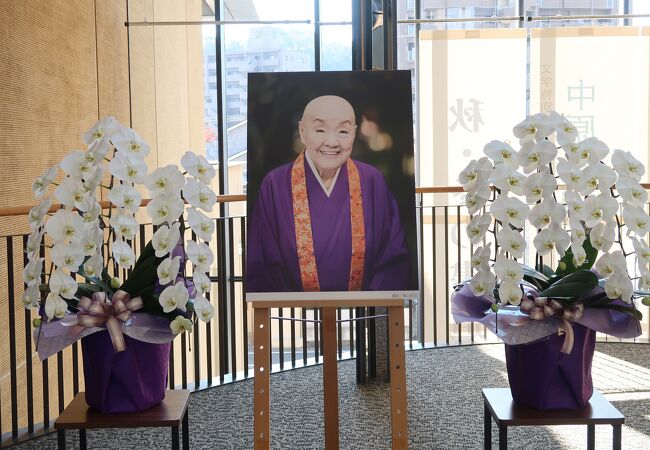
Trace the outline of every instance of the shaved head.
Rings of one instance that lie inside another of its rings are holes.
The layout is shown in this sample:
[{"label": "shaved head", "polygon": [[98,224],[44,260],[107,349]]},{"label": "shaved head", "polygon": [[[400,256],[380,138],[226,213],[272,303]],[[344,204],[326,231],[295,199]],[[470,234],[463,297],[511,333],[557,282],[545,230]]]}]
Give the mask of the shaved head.
[{"label": "shaved head", "polygon": [[328,95],[318,97],[310,101],[304,109],[301,121],[310,120],[317,118],[326,118],[322,116],[330,117],[334,116],[336,119],[343,120],[348,120],[352,125],[356,125],[355,114],[352,106],[348,101],[341,97],[332,95]]},{"label": "shaved head", "polygon": [[346,100],[338,96],[328,95],[315,98],[306,105],[299,126],[300,138],[305,147],[306,153],[315,166],[323,182],[327,186],[339,168],[345,164],[351,153],[356,133],[356,125],[355,114],[351,104]]}]

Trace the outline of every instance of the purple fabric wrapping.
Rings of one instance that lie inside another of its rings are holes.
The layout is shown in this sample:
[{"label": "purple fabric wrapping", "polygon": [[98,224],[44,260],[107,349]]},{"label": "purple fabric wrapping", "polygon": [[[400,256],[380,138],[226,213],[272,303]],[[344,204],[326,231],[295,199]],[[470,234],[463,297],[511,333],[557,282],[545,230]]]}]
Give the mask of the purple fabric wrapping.
[{"label": "purple fabric wrapping", "polygon": [[[557,332],[557,321],[552,317],[546,320],[540,321],[531,320],[526,314],[520,312],[518,307],[502,306],[497,314],[491,312],[490,307],[495,300],[485,296],[477,297],[473,295],[468,282],[457,291],[453,293],[451,298],[453,319],[458,323],[469,322],[479,322],[486,326],[508,345],[530,343]],[[583,325],[595,331],[621,338],[633,338],[641,335],[641,327],[639,321],[629,314],[604,308],[585,308],[583,316],[575,323]],[[584,296],[586,303],[591,298],[604,292],[601,288],[597,287]],[[539,294],[533,290],[525,289],[535,297]],[[616,300],[613,304],[626,305],[622,301]]]},{"label": "purple fabric wrapping", "polygon": [[83,363],[85,384],[85,396],[87,404],[92,408],[102,413],[127,413],[143,411],[162,402],[165,396],[171,343],[153,344],[139,341],[125,336],[126,350],[116,354],[107,331],[101,331],[82,338]]},{"label": "purple fabric wrapping", "polygon": [[541,410],[556,409],[581,409],[587,404],[593,393],[591,369],[595,345],[595,331],[579,324],[572,323],[575,338],[572,352],[568,355],[560,352],[565,336],[550,335],[547,339],[530,344],[514,345],[506,345],[505,348],[508,377],[513,399],[517,403]]},{"label": "purple fabric wrapping", "polygon": [[[247,269],[246,287],[248,292],[298,292],[303,290],[300,275],[296,244],[291,187],[291,170],[293,162],[279,167],[268,173],[262,182],[258,197],[248,222]],[[382,173],[372,166],[355,160],[359,173],[364,207],[364,219],[366,243],[366,253],[362,291],[417,289],[417,285],[412,285],[410,259],[396,201],[385,182]],[[306,162],[305,169],[315,255],[321,291],[348,291],[351,255],[351,226],[348,176],[344,166],[340,171],[335,185],[328,198],[310,167]]]}]

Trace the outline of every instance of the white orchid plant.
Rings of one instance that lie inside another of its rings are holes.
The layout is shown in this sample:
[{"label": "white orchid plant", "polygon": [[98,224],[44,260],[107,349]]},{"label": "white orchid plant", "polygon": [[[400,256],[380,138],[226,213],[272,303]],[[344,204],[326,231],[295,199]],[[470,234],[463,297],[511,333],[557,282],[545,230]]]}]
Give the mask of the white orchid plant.
[{"label": "white orchid plant", "polygon": [[[646,240],[650,227],[650,218],[644,209],[647,201],[647,192],[639,183],[646,169],[630,152],[615,149],[611,155],[611,167],[607,165],[609,149],[605,143],[593,137],[579,141],[576,127],[562,115],[551,111],[530,116],[514,127],[514,134],[519,140],[520,149],[516,151],[507,142],[493,141],[484,147],[485,157],[471,161],[460,174],[459,180],[467,194],[465,200],[471,218],[467,227],[467,234],[474,248],[471,263],[474,275],[469,283],[474,296],[486,296],[494,299],[493,311],[497,311],[500,305],[515,305],[532,319],[541,320],[553,316],[577,321],[586,307],[609,308],[641,317],[632,300],[642,296],[645,304],[650,287],[650,248]],[[535,269],[522,264],[526,245],[524,234],[531,230],[537,231],[532,241],[537,253]],[[639,276],[629,276],[627,257],[635,254]],[[555,251],[560,258],[555,270],[544,264]],[[602,288],[601,294],[584,299],[597,285]],[[525,296],[526,286],[539,292],[539,297]],[[493,233],[495,249],[487,241],[487,233]]]},{"label": "white orchid plant", "polygon": [[[41,305],[48,320],[62,318],[69,312],[78,313],[80,299],[102,291],[108,301],[120,290],[142,299],[141,311],[167,317],[173,334],[191,330],[194,318],[208,322],[214,316],[214,308],[204,295],[212,289],[208,274],[214,257],[208,245],[214,232],[214,222],[205,214],[211,212],[217,198],[208,185],[215,174],[214,168],[201,156],[188,152],[180,158],[185,174],[174,165],[157,168],[148,174],[145,158],[151,149],[135,131],[122,125],[114,117],[106,117],[83,134],[83,141],[88,147],[86,151],[75,150],[64,157],[61,163],[49,169],[33,183],[32,189],[36,198],[43,200],[29,212],[29,222],[32,231],[25,248],[28,261],[24,270],[25,289],[22,300],[27,309]],[[144,184],[152,196],[146,209],[156,230],[137,260],[132,246],[140,228],[135,216],[141,205],[142,197],[136,187]],[[51,214],[52,200],[46,196],[51,186],[55,186],[53,194],[62,207]],[[102,207],[98,200],[98,194],[104,188],[111,205]],[[51,260],[50,270],[44,274],[44,250],[48,246]],[[198,239],[185,241],[183,237],[188,225]],[[193,264],[192,283],[188,280],[186,269],[187,258]],[[103,184],[109,177],[104,175],[107,167],[111,182]],[[65,175],[57,181],[60,171]],[[45,234],[50,238],[46,245]],[[121,280],[119,273],[126,274]]]}]

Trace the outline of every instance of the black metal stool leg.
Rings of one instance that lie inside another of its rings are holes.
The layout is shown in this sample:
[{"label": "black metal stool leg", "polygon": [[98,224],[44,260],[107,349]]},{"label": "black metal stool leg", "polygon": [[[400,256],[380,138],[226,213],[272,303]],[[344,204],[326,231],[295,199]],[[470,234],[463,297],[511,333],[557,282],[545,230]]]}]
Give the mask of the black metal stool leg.
[{"label": "black metal stool leg", "polygon": [[622,446],[622,425],[618,424],[619,425],[613,425],[613,450],[621,450]]},{"label": "black metal stool leg", "polygon": [[180,446],[179,442],[180,438],[179,433],[179,427],[177,426],[173,426],[172,428],[171,426],[172,432],[172,449],[175,450],[179,450]]},{"label": "black metal stool leg", "polygon": [[491,450],[491,439],[492,441],[491,432],[491,415],[488,406],[484,402],[484,450]]},{"label": "black metal stool leg", "polygon": [[65,450],[66,446],[65,439],[65,429],[61,429],[57,431],[57,435],[58,449],[61,450]]},{"label": "black metal stool leg", "polygon": [[186,411],[184,417],[183,416],[182,428],[183,438],[182,436],[183,442],[183,450],[189,450],[189,411]]},{"label": "black metal stool leg", "polygon": [[499,449],[502,450],[507,450],[507,426],[500,424],[499,425]]},{"label": "black metal stool leg", "polygon": [[595,450],[595,425],[588,425],[587,436],[587,450]]},{"label": "black metal stool leg", "polygon": [[79,429],[79,434],[80,450],[86,450],[87,448],[87,444],[86,429]]}]

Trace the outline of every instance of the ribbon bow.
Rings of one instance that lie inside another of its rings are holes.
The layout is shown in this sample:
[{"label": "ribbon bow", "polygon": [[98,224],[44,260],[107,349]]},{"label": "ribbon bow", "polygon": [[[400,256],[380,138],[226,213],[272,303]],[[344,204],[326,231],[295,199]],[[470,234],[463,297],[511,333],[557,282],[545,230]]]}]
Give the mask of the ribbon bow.
[{"label": "ribbon bow", "polygon": [[97,292],[93,293],[92,298],[82,297],[79,302],[78,306],[79,310],[76,315],[76,324],[85,328],[106,326],[115,351],[117,353],[124,351],[125,347],[124,337],[119,322],[126,322],[132,312],[143,307],[143,300],[139,297],[131,298],[129,293],[119,289],[114,295],[112,300],[107,300],[105,292]]}]

